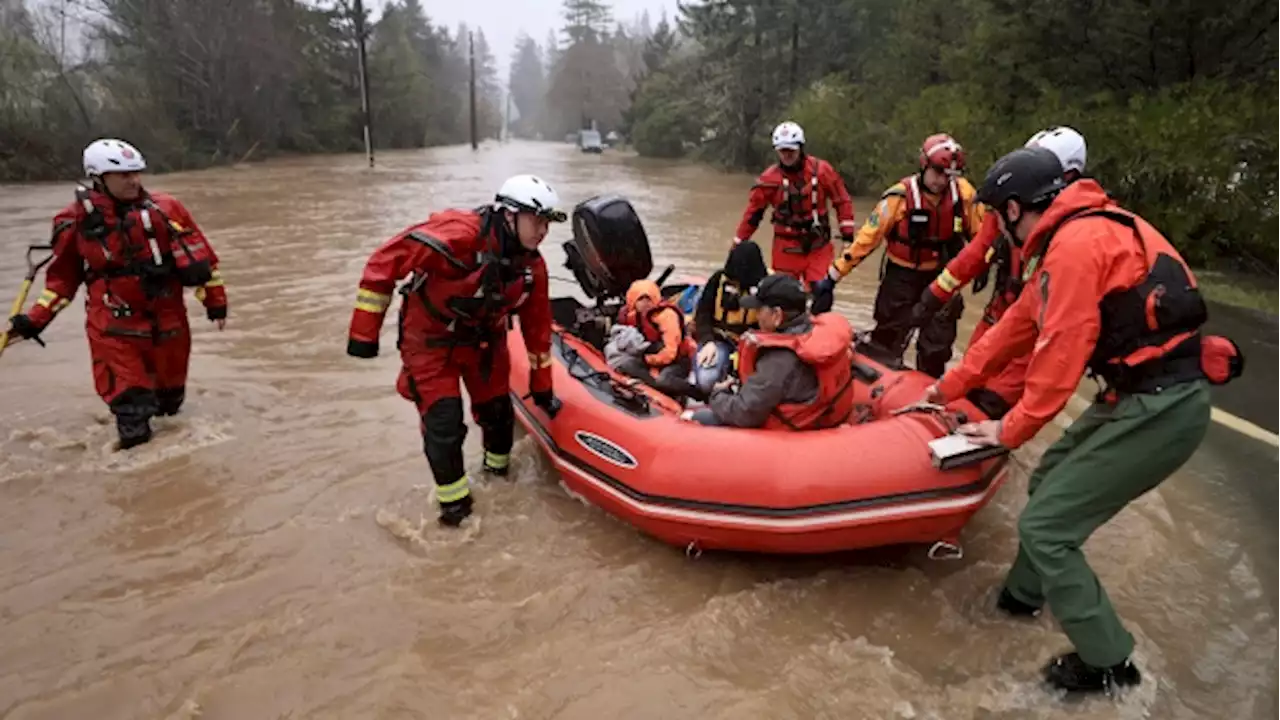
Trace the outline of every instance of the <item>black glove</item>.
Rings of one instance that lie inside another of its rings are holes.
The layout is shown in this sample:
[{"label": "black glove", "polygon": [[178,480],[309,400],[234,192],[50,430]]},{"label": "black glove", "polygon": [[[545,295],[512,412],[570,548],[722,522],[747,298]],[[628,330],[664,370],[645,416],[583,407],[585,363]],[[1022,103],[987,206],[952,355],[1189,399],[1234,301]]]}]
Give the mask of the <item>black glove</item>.
[{"label": "black glove", "polygon": [[912,327],[921,327],[934,317],[943,306],[944,302],[933,293],[931,289],[927,288],[922,293],[920,299],[913,308],[910,322]]},{"label": "black glove", "polygon": [[349,338],[347,350],[348,355],[355,357],[367,359],[376,357],[378,355],[379,345],[377,341],[370,342]]},{"label": "black glove", "polygon": [[834,299],[834,291],[835,281],[829,277],[825,277],[811,284],[811,297],[810,312],[813,314],[821,314],[830,311],[833,305]]},{"label": "black glove", "polygon": [[11,326],[11,334],[16,335],[24,339],[35,341],[43,347],[46,344],[38,337],[44,328],[36,326],[26,314],[20,314],[10,318]]},{"label": "black glove", "polygon": [[545,411],[549,418],[553,419],[558,413],[562,406],[561,402],[555,396],[551,390],[543,391],[532,391],[531,395],[535,405]]},{"label": "black glove", "polygon": [[972,281],[972,291],[975,293],[980,293],[988,286],[990,279],[991,271],[991,267],[989,264],[986,269]]}]

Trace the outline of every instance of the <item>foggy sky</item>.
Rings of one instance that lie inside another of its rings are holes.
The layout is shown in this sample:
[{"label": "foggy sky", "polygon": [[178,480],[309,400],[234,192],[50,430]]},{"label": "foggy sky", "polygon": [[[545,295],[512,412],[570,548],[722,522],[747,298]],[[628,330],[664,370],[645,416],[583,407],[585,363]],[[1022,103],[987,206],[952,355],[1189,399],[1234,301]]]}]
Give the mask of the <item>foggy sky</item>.
[{"label": "foggy sky", "polygon": [[[561,0],[421,0],[424,10],[433,24],[455,30],[460,22],[483,28],[497,62],[499,84],[505,88],[508,78],[510,62],[517,36],[523,31],[535,39],[541,47],[549,30],[554,29],[558,32],[563,25]],[[630,23],[644,10],[649,10],[652,23],[656,25],[664,9],[673,22],[677,14],[677,0],[604,0],[612,8],[614,20]],[[26,0],[26,5],[38,14],[45,10],[66,6],[72,18],[84,15],[83,3],[72,1],[64,4],[61,0]],[[68,54],[73,58],[79,55],[80,28],[73,22],[68,27]],[[364,0],[375,19],[379,17],[387,0]]]},{"label": "foggy sky", "polygon": [[[455,30],[460,22],[482,27],[497,61],[499,82],[504,88],[508,78],[510,61],[518,35],[523,31],[542,45],[549,29],[559,30],[564,25],[561,0],[422,0],[422,5],[431,22]],[[657,23],[664,8],[672,22],[677,14],[677,0],[605,0],[612,8],[614,20],[629,23],[643,11],[648,9],[653,25]],[[387,0],[364,0],[377,17]]]}]

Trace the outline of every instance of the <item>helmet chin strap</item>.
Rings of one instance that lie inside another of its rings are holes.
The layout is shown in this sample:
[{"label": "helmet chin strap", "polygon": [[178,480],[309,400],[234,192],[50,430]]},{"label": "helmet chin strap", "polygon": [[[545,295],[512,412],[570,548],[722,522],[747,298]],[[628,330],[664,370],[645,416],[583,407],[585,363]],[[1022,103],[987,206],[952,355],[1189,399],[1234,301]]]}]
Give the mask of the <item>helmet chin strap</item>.
[{"label": "helmet chin strap", "polygon": [[1017,221],[1011,220],[1008,214],[1008,204],[998,210],[1000,216],[1003,221],[1004,225],[1003,233],[1013,245],[1020,248],[1023,246],[1023,242],[1017,235],[1016,231]]},{"label": "helmet chin strap", "polygon": [[507,215],[508,209],[495,210],[499,215],[499,232],[498,230],[501,256],[508,257],[517,255],[524,251],[519,241],[518,232],[516,222],[518,215],[518,211],[509,211],[513,213],[509,219]]}]

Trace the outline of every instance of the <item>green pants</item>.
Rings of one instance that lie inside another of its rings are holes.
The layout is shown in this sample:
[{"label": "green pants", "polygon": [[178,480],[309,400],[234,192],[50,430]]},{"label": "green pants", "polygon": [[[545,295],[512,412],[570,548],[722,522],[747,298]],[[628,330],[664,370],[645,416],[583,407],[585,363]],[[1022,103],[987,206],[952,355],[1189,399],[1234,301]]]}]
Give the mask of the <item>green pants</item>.
[{"label": "green pants", "polygon": [[1017,557],[1004,583],[1014,598],[1037,607],[1046,602],[1083,661],[1096,667],[1108,667],[1124,661],[1133,650],[1134,639],[1125,629],[1081,550],[1085,539],[1126,505],[1162,482],[1188,460],[1207,433],[1211,407],[1208,386],[1203,380],[1174,386],[1161,393],[1126,396],[1115,405],[1093,404],[1046,452],[1029,481],[1030,499],[1018,522],[1020,544]]}]

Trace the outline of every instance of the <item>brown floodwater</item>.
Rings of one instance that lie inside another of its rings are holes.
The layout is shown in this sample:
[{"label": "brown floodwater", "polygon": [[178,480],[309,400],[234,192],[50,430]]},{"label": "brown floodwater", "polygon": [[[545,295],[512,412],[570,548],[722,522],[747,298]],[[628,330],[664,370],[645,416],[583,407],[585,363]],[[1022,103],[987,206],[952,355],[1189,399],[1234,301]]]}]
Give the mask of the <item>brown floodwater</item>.
[{"label": "brown floodwater", "polygon": [[[1050,428],[1016,459],[1022,468],[965,530],[963,560],[934,563],[919,547],[800,559],[710,554],[691,560],[566,494],[529,437],[517,440],[512,479],[477,481],[478,518],[461,532],[437,528],[415,411],[392,388],[398,364],[389,321],[381,358],[364,362],[344,355],[346,329],[363,261],[376,244],[437,208],[481,205],[510,174],[532,171],[548,179],[571,204],[601,191],[628,196],[646,224],[658,265],[705,276],[722,260],[752,181],[748,176],[615,154],[583,155],[570,145],[519,143],[380,154],[372,172],[360,156],[308,157],[148,178],[148,185],[182,198],[221,254],[231,302],[230,324],[219,334],[190,300],[195,337],[187,406],[179,417],[158,420],[152,444],[116,453],[110,414],[92,391],[80,295],[47,332],[48,347],[12,346],[0,361],[0,714],[6,720],[544,718],[921,718],[1275,718],[1277,711],[1276,509],[1256,506],[1244,485],[1276,482],[1276,454],[1269,448],[1248,466],[1210,439],[1183,471],[1121,513],[1087,542],[1086,553],[1135,637],[1146,682],[1122,698],[1066,702],[1038,687],[1038,668],[1069,644],[1050,618],[1018,623],[997,615],[990,602],[1016,547],[1015,519],[1025,500],[1025,469],[1059,430]],[[17,288],[26,243],[45,241],[51,216],[71,199],[70,183],[0,187],[0,288]],[[836,309],[867,328],[879,265],[874,257],[841,284]],[[559,246],[569,229],[559,226],[544,245],[554,275],[566,277]],[[479,467],[479,433],[468,435],[468,462]],[[966,340],[980,303],[971,301],[961,338]]]}]

